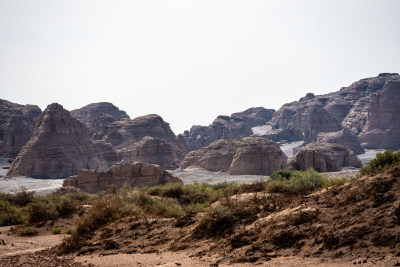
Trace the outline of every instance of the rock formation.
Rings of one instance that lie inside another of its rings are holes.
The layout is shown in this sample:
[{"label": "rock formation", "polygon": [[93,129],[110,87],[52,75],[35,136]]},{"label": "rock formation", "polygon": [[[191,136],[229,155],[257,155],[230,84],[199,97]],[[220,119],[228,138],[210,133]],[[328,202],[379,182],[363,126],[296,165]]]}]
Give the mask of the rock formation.
[{"label": "rock formation", "polygon": [[309,118],[304,128],[304,143],[310,143],[317,140],[318,133],[325,132],[334,132],[338,131],[342,129],[342,127],[339,122],[324,109],[312,109],[309,114]]},{"label": "rock formation", "polygon": [[376,77],[364,79],[354,83],[348,87],[344,87],[339,91],[323,95],[316,96],[312,94],[308,94],[304,97],[297,101],[285,104],[274,114],[269,124],[275,129],[285,129],[290,125],[299,131],[304,132],[305,127],[310,118],[311,111],[314,109],[318,110],[322,109],[328,112],[334,118],[345,127],[355,131],[357,135],[364,128],[372,96],[377,92],[381,91],[386,82],[400,80],[400,76],[396,73],[392,74],[388,73],[383,73]]},{"label": "rock formation", "polygon": [[33,130],[40,115],[41,111],[39,107],[32,105],[21,105],[0,99],[0,156],[13,159],[17,156],[21,148],[25,145],[32,135]]},{"label": "rock formation", "polygon": [[184,136],[187,141],[188,147],[190,151],[198,149],[206,146],[217,140],[224,139],[239,139],[253,135],[252,127],[266,124],[271,118],[275,110],[258,107],[260,108],[251,108],[245,111],[237,113],[234,113],[230,116],[219,116],[208,126],[202,126],[196,125],[191,127],[190,131],[185,131]]},{"label": "rock formation", "polygon": [[269,175],[275,171],[286,167],[286,157],[279,147],[273,142],[264,138],[258,137],[247,137],[240,140],[219,140],[214,142],[208,146],[188,153],[181,163],[180,168],[201,168],[213,171],[225,171],[232,175],[240,174],[257,175]]},{"label": "rock formation", "polygon": [[63,187],[75,187],[90,193],[96,193],[107,190],[111,187],[119,188],[124,185],[128,185],[134,187],[140,187],[144,186],[148,187],[167,184],[165,183],[178,183],[183,184],[182,180],[173,176],[159,165],[138,163],[139,162],[132,163],[122,162],[113,165],[111,168],[105,171],[87,170],[88,169],[80,170],[76,176],[71,176],[63,181]]},{"label": "rock formation", "polygon": [[326,143],[316,143],[314,144],[310,144],[298,151],[295,156],[289,159],[288,163],[289,169],[300,170],[306,170],[311,168],[319,172],[329,172],[340,171],[342,167],[349,166],[358,167],[358,168],[362,167],[361,161],[357,157],[354,152],[348,149],[343,146],[338,144]]},{"label": "rock formation", "polygon": [[276,142],[285,141],[289,142],[302,141],[304,138],[303,134],[300,131],[293,128],[287,128],[283,129],[274,129],[267,131],[265,135],[261,136],[263,137]]},{"label": "rock formation", "polygon": [[317,137],[317,143],[337,143],[351,150],[357,154],[361,154],[365,152],[364,148],[361,146],[358,138],[356,134],[352,131],[347,128],[345,128],[340,131],[335,132],[331,132],[319,133]]},{"label": "rock formation", "polygon": [[373,96],[371,102],[365,127],[359,136],[360,142],[364,144],[366,148],[381,148],[397,150],[400,149],[400,80],[396,81],[392,81],[386,82],[382,90]]},{"label": "rock formation", "polygon": [[101,102],[97,103],[93,103],[85,106],[81,108],[70,111],[71,115],[75,118],[82,122],[89,130],[90,135],[102,130],[111,122],[120,120],[124,118],[129,119],[129,117],[125,111],[119,109],[111,103],[107,102]]},{"label": "rock formation", "polygon": [[110,166],[115,163],[121,161],[138,161],[148,163],[156,164],[168,167],[177,167],[179,163],[188,151],[185,140],[180,137],[175,136],[168,124],[158,115],[153,114],[131,119],[124,119],[110,123],[104,130],[104,136],[96,136],[100,139],[96,143],[101,149]]},{"label": "rock formation", "polygon": [[64,178],[76,174],[78,170],[87,168],[101,170],[106,168],[107,164],[102,158],[97,147],[93,143],[89,137],[86,128],[78,121],[70,115],[71,114],[60,105],[55,103],[48,106],[41,115],[34,130],[32,137],[29,141],[22,149],[13,163],[8,173],[11,176],[27,176],[41,178]]}]

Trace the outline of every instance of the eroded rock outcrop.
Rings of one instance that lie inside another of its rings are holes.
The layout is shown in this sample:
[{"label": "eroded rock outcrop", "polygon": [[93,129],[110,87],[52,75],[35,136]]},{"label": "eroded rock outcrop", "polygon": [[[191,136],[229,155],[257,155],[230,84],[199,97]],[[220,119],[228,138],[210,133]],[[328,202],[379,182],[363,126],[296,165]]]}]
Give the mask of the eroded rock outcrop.
[{"label": "eroded rock outcrop", "polygon": [[219,140],[214,142],[208,146],[188,153],[181,163],[180,168],[201,168],[212,171],[223,171],[228,172],[233,175],[240,174],[247,175],[269,175],[275,171],[286,167],[286,156],[275,143],[267,139],[259,137],[247,137],[240,140]]},{"label": "eroded rock outcrop", "polygon": [[315,144],[310,144],[298,151],[295,156],[289,159],[288,164],[289,169],[300,170],[306,170],[311,168],[319,172],[329,172],[340,171],[344,166],[362,167],[361,161],[359,160],[354,152],[339,144],[325,143],[313,143]]},{"label": "eroded rock outcrop", "polygon": [[263,137],[276,142],[285,141],[289,142],[302,141],[304,138],[303,134],[299,131],[291,127],[290,128],[280,129],[274,129],[267,131],[265,135],[261,136]]},{"label": "eroded rock outcrop", "polygon": [[335,132],[331,132],[319,133],[317,137],[317,143],[336,143],[340,144],[356,153],[357,154],[361,154],[365,152],[364,148],[362,147],[358,138],[356,134],[352,131],[347,128],[345,128],[340,131]]},{"label": "eroded rock outcrop", "polygon": [[245,111],[237,113],[234,113],[230,116],[219,115],[209,126],[202,126],[196,125],[191,127],[190,131],[185,131],[183,134],[187,141],[188,147],[190,151],[198,149],[206,146],[217,140],[224,139],[239,139],[253,135],[252,127],[266,124],[272,117],[275,111],[275,110],[260,107],[256,108],[251,108]]},{"label": "eroded rock outcrop", "polygon": [[335,132],[341,130],[342,128],[341,124],[332,116],[324,109],[312,109],[309,114],[309,118],[304,128],[304,143],[310,143],[317,140],[317,135],[322,132]]},{"label": "eroded rock outcrop", "polygon": [[386,82],[383,89],[372,98],[365,127],[359,136],[360,142],[364,144],[366,148],[378,148],[393,149],[395,150],[400,149],[400,80],[398,81],[392,81]]},{"label": "eroded rock outcrop", "polygon": [[79,109],[71,110],[70,112],[72,116],[82,122],[88,128],[90,135],[92,135],[99,131],[103,130],[108,124],[114,121],[118,121],[124,118],[129,119],[129,117],[126,112],[113,105],[112,103],[106,102],[100,102],[98,103],[93,103],[85,106]]},{"label": "eroded rock outcrop", "polygon": [[18,154],[20,150],[28,141],[31,137],[37,121],[41,113],[41,109],[34,105],[21,105],[0,99],[0,156],[11,158],[15,158]]},{"label": "eroded rock outcrop", "polygon": [[101,149],[110,166],[115,163],[123,160],[128,162],[133,161],[137,161],[171,167],[177,167],[188,151],[185,140],[183,138],[175,136],[170,127],[159,115],[151,114],[133,119],[124,119],[110,123],[104,130],[104,136],[98,136],[99,140],[95,142]]},{"label": "eroded rock outcrop", "polygon": [[48,106],[41,115],[38,121],[33,134],[31,138],[28,142],[22,149],[13,163],[8,173],[11,176],[27,176],[41,178],[64,178],[76,174],[78,170],[87,168],[101,170],[106,169],[107,165],[101,156],[99,151],[88,136],[87,129],[59,104],[55,103]]},{"label": "eroded rock outcrop", "polygon": [[63,183],[63,187],[75,187],[90,193],[96,193],[107,190],[111,187],[119,188],[124,185],[128,185],[134,187],[141,187],[143,186],[148,187],[167,184],[168,183],[178,183],[183,184],[182,180],[173,176],[161,166],[152,164],[145,164],[137,162],[132,163],[122,162],[113,165],[111,168],[105,171],[100,171],[84,169],[79,171],[77,175],[68,177]]}]

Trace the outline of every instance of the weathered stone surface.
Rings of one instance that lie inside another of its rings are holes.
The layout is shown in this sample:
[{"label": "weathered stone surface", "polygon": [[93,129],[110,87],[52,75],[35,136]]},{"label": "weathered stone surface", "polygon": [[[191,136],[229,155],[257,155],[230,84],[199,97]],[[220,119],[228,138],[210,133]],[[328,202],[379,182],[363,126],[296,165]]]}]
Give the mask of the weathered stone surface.
[{"label": "weathered stone surface", "polygon": [[318,133],[325,132],[335,132],[341,130],[342,128],[339,122],[324,109],[313,109],[310,111],[309,118],[304,129],[304,139],[305,143],[310,143],[317,140]]},{"label": "weathered stone surface", "polygon": [[201,168],[213,171],[223,171],[228,172],[233,175],[239,174],[258,175],[268,175],[278,170],[286,167],[286,157],[279,147],[273,142],[264,138],[258,137],[247,137],[240,140],[219,140],[214,142],[208,146],[188,153],[181,163],[180,168]]},{"label": "weathered stone surface", "polygon": [[304,139],[303,135],[300,131],[293,128],[287,128],[283,129],[273,129],[269,131],[264,135],[261,137],[263,137],[276,142],[285,141],[291,142],[300,141]]},{"label": "weathered stone surface", "polygon": [[27,142],[30,138],[37,121],[41,113],[41,109],[34,105],[21,105],[0,99],[0,156],[11,158],[15,158],[18,154],[20,150]]},{"label": "weathered stone surface", "polygon": [[366,125],[359,136],[360,142],[364,144],[366,148],[378,148],[393,149],[395,150],[400,149],[400,80],[398,81],[390,81],[385,83],[384,88],[372,97],[367,119]]},{"label": "weathered stone surface", "polygon": [[61,105],[55,103],[48,106],[39,118],[32,137],[23,148],[13,163],[8,173],[11,176],[27,176],[41,178],[64,178],[75,174],[81,169],[88,168],[100,170],[104,169],[108,166],[101,156],[98,149],[92,142],[88,135],[86,128],[80,122],[73,118],[67,110],[63,109]]},{"label": "weathered stone surface", "polygon": [[125,119],[113,122],[106,126],[103,136],[96,143],[101,149],[110,166],[119,161],[138,161],[172,167],[177,167],[188,151],[185,140],[181,137],[177,137],[172,131],[167,123],[159,116],[153,114],[142,116],[131,120]]},{"label": "weathered stone surface", "polygon": [[347,128],[345,128],[340,131],[335,132],[331,132],[319,133],[317,137],[317,143],[336,143],[340,144],[349,149],[353,151],[357,154],[361,154],[365,152],[364,148],[361,146],[358,138],[356,134],[352,131]]},{"label": "weathered stone surface", "polygon": [[313,143],[315,144],[310,144],[298,151],[295,156],[289,159],[288,163],[289,169],[300,170],[306,170],[312,168],[319,172],[329,172],[340,171],[342,167],[349,166],[358,167],[362,167],[361,161],[357,157],[354,152],[350,150],[339,144],[325,143]]},{"label": "weathered stone surface", "polygon": [[386,81],[393,81],[400,80],[400,76],[396,73],[383,73],[376,77],[363,79],[350,85],[349,87],[343,87],[340,91],[318,96],[311,94],[307,94],[307,96],[302,98],[298,101],[293,102],[283,105],[274,115],[269,124],[275,129],[285,129],[290,125],[299,131],[304,132],[306,124],[310,118],[310,114],[313,109],[319,110],[321,109],[325,110],[334,118],[345,127],[349,128],[357,134],[362,131],[365,125],[370,103],[373,95],[377,92],[381,91]]},{"label": "weathered stone surface", "polygon": [[96,193],[107,190],[111,187],[119,188],[125,185],[129,185],[133,187],[139,187],[144,186],[148,187],[167,184],[165,183],[178,183],[183,184],[182,180],[171,175],[168,171],[164,170],[161,166],[152,164],[145,164],[137,162],[132,163],[122,162],[113,165],[111,168],[105,171],[87,170],[88,169],[80,170],[76,176],[71,176],[64,180],[63,187],[75,187],[90,193]]},{"label": "weathered stone surface", "polygon": [[269,175],[278,170],[286,168],[286,162],[287,158],[278,145],[268,139],[257,137],[245,137],[237,145],[229,171],[230,175]]},{"label": "weathered stone surface", "polygon": [[188,147],[190,151],[198,149],[206,146],[217,140],[224,139],[239,139],[253,135],[252,127],[266,124],[271,118],[275,110],[258,107],[259,108],[251,108],[245,111],[237,113],[234,113],[230,116],[219,115],[209,126],[202,126],[196,125],[191,127],[190,131],[185,131],[183,134],[187,141]]},{"label": "weathered stone surface", "polygon": [[182,161],[180,165],[180,169],[193,168],[202,168],[211,171],[221,171],[228,172],[233,159],[233,157],[237,144],[241,141],[237,140],[218,140],[205,147],[189,152]]},{"label": "weathered stone surface", "polygon": [[126,112],[113,105],[112,103],[106,102],[100,102],[98,103],[93,103],[85,106],[79,109],[71,110],[70,112],[72,116],[82,122],[89,130],[90,135],[92,135],[98,131],[103,130],[105,126],[107,126],[110,122],[114,121],[118,121],[124,118],[129,119],[129,117]]}]

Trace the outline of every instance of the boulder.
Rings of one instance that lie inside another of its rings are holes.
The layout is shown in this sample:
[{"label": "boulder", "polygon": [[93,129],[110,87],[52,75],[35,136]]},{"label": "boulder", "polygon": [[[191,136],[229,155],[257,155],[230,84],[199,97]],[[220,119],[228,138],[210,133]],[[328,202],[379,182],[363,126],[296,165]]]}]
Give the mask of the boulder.
[{"label": "boulder", "polygon": [[61,105],[55,103],[48,106],[41,115],[34,130],[32,137],[22,149],[13,163],[8,173],[9,176],[28,176],[38,178],[64,178],[76,174],[78,170],[87,168],[101,170],[108,168],[105,160],[101,157],[100,152],[88,136],[87,129],[79,121],[72,117],[68,111],[64,109]]},{"label": "boulder", "polygon": [[331,132],[319,133],[317,137],[317,143],[336,143],[340,144],[356,153],[357,154],[361,154],[365,153],[365,151],[363,147],[362,147],[356,134],[352,131],[347,128],[345,128],[341,130],[336,132]]},{"label": "boulder", "polygon": [[245,137],[237,144],[229,170],[229,174],[234,175],[269,175],[278,170],[286,168],[286,162],[287,158],[278,145],[268,139],[257,137]]},{"label": "boulder", "polygon": [[190,131],[185,131],[183,135],[187,141],[189,150],[192,151],[206,146],[217,140],[224,139],[239,139],[253,135],[252,127],[267,124],[275,111],[271,109],[267,109],[260,107],[248,109],[242,112],[234,113],[230,116],[219,115],[209,126],[202,126],[196,125],[191,127]]},{"label": "boulder", "polygon": [[267,139],[259,137],[247,137],[240,140],[219,140],[214,142],[208,146],[194,151],[189,152],[181,163],[180,168],[201,168],[212,171],[221,171],[228,172],[232,175],[269,175],[276,171],[286,167],[286,156],[275,143]]},{"label": "boulder", "polygon": [[340,171],[342,167],[349,166],[360,168],[362,166],[361,162],[353,151],[350,150],[339,144],[327,143],[313,143],[315,144],[310,144],[298,151],[295,156],[289,159],[288,164],[289,169],[298,170],[306,170],[311,168],[319,172],[331,172]]},{"label": "boulder", "polygon": [[22,147],[25,145],[32,135],[36,123],[41,113],[41,109],[34,105],[21,105],[0,99],[0,156],[14,159],[18,154]]},{"label": "boulder", "polygon": [[[105,122],[115,121],[118,121],[124,118],[129,119],[129,117],[126,112],[113,105],[112,103],[106,102],[100,102],[98,103],[93,103],[85,106],[79,109],[71,110],[70,112],[72,116],[82,122],[88,129],[91,136],[97,132],[97,131],[102,130],[101,126],[109,125]],[[99,124],[99,119],[101,122]],[[103,119],[108,118],[105,120]]]},{"label": "boulder", "polygon": [[360,142],[367,148],[375,149],[380,148],[391,149],[396,150],[400,149],[400,80],[396,81],[390,81],[386,82],[382,90],[373,96],[370,106],[367,119],[366,125],[359,136]]},{"label": "boulder", "polygon": [[124,160],[129,162],[137,161],[171,167],[177,167],[188,151],[185,139],[174,134],[170,128],[169,124],[164,121],[159,115],[151,114],[133,119],[124,119],[117,121],[111,123],[105,127],[104,134],[96,143],[101,149],[104,156],[107,160],[110,166],[117,162]]},{"label": "boulder", "polygon": [[192,168],[200,168],[205,169],[211,171],[219,171],[228,172],[230,168],[233,158],[237,144],[241,141],[238,140],[218,140],[213,142],[209,145],[205,147],[189,152],[182,161],[179,166],[181,169]]},{"label": "boulder", "polygon": [[312,109],[310,112],[309,117],[304,129],[304,143],[310,143],[317,140],[318,133],[323,132],[334,132],[338,131],[342,129],[342,127],[339,122],[324,109]]},{"label": "boulder", "polygon": [[150,164],[121,162],[113,165],[111,168],[105,171],[87,170],[80,170],[76,176],[71,176],[64,180],[63,187],[67,188],[74,187],[85,191],[89,193],[96,193],[107,190],[111,187],[120,188],[124,185],[128,185],[134,187],[148,187],[167,184],[168,183],[178,183],[183,184],[182,180],[173,176],[159,165]]}]

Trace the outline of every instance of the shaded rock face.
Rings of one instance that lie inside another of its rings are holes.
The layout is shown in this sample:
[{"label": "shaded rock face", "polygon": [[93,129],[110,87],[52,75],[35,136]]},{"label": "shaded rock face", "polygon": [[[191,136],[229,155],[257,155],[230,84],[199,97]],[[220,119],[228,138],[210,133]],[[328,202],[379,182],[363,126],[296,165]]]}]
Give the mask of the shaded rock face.
[{"label": "shaded rock face", "polygon": [[103,130],[109,123],[114,121],[118,121],[124,118],[129,119],[129,117],[126,112],[113,105],[112,103],[106,102],[100,102],[98,103],[93,103],[88,105],[81,108],[70,111],[71,115],[75,118],[82,122],[89,130],[90,135],[92,135],[98,131]]},{"label": "shaded rock face", "polygon": [[380,148],[393,149],[395,150],[400,149],[400,80],[398,81],[390,81],[385,84],[383,90],[373,96],[370,106],[367,119],[366,125],[359,136],[361,143],[364,143],[366,148]]},{"label": "shaded rock face", "polygon": [[284,129],[273,129],[269,131],[264,135],[261,137],[263,137],[276,142],[279,142],[284,140],[289,142],[302,141],[304,138],[303,134],[300,131],[293,128],[286,128]]},{"label": "shaded rock face", "polygon": [[182,180],[173,176],[159,165],[138,163],[139,162],[131,163],[122,162],[113,165],[110,169],[101,172],[94,170],[80,170],[77,175],[68,177],[63,183],[63,187],[75,187],[90,193],[96,193],[107,190],[111,187],[119,188],[125,185],[129,185],[133,187],[141,187],[143,186],[148,187],[167,184],[168,183],[178,183],[183,184]]},{"label": "shaded rock face", "polygon": [[225,171],[232,175],[269,175],[278,170],[286,168],[286,157],[279,147],[273,142],[264,138],[258,137],[247,137],[240,140],[219,140],[214,142],[208,146],[188,153],[181,163],[180,168],[201,168],[213,171]]},{"label": "shaded rock face", "polygon": [[358,168],[362,167],[361,161],[357,157],[354,152],[348,149],[343,146],[338,144],[324,143],[317,143],[308,145],[296,153],[296,155],[289,159],[288,164],[289,169],[298,170],[306,170],[311,168],[319,172],[329,172],[340,171],[342,167],[349,166],[358,167]]},{"label": "shaded rock face", "polygon": [[191,127],[190,131],[186,131],[183,135],[187,141],[188,147],[190,151],[198,149],[206,146],[217,140],[224,139],[239,139],[253,135],[252,127],[266,124],[271,118],[275,111],[271,109],[267,109],[259,107],[257,108],[251,108],[245,111],[237,113],[234,113],[230,116],[219,116],[208,126],[200,126],[196,125]]},{"label": "shaded rock face", "polygon": [[318,133],[325,132],[334,132],[338,131],[342,129],[342,127],[339,122],[324,109],[312,109],[309,115],[309,118],[304,130],[304,143],[310,143],[317,140]]},{"label": "shaded rock face", "polygon": [[25,145],[32,135],[36,123],[41,113],[41,109],[34,105],[21,105],[0,99],[0,156],[11,158],[15,158],[18,154],[21,148]]},{"label": "shaded rock face", "polygon": [[365,152],[364,148],[362,147],[356,134],[352,131],[347,128],[345,128],[341,130],[342,131],[323,133],[319,133],[317,137],[317,143],[337,143],[351,150],[357,154],[361,154]]},{"label": "shaded rock face", "polygon": [[99,139],[96,143],[102,150],[103,155],[107,160],[110,166],[119,161],[138,161],[172,167],[177,167],[180,162],[188,151],[185,140],[181,137],[177,137],[172,131],[167,123],[158,115],[152,114],[132,119],[134,120],[124,119],[110,123],[105,129],[103,136],[97,135]]},{"label": "shaded rock face", "polygon": [[343,88],[339,91],[323,95],[315,96],[311,94],[306,96],[297,101],[283,105],[273,116],[269,124],[275,129],[284,129],[290,126],[304,133],[306,125],[310,119],[311,111],[324,109],[334,118],[345,127],[349,128],[357,134],[361,132],[365,126],[370,105],[372,101],[372,96],[383,89],[385,83],[389,81],[396,81],[400,80],[400,76],[397,74],[384,73],[376,77],[364,79],[354,83],[348,87]]},{"label": "shaded rock face", "polygon": [[88,136],[87,129],[59,104],[55,103],[48,106],[41,115],[38,121],[33,134],[31,138],[28,142],[22,149],[13,163],[8,173],[11,176],[27,176],[39,178],[64,178],[75,174],[81,169],[87,168],[101,170],[108,168],[105,160],[101,157],[100,152]]}]

